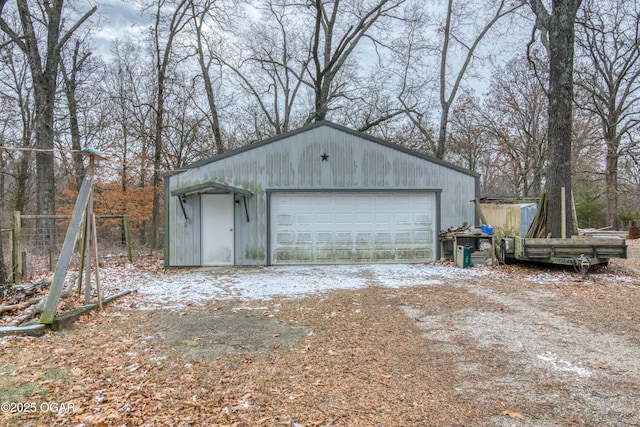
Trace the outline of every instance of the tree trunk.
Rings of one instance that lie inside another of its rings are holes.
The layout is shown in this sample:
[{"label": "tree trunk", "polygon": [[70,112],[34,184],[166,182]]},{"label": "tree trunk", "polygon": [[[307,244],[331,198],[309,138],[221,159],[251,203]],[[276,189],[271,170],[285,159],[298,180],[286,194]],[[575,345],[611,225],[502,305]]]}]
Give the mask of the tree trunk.
[{"label": "tree trunk", "polygon": [[2,237],[0,234],[0,299],[2,299],[6,293],[8,289],[8,276],[5,262],[4,261],[4,255]]},{"label": "tree trunk", "polygon": [[215,95],[209,72],[209,63],[205,62],[204,47],[202,42],[203,32],[202,28],[204,24],[206,14],[213,6],[213,2],[208,2],[203,5],[204,10],[199,14],[196,13],[195,4],[191,2],[191,8],[195,22],[195,27],[198,59],[209,106],[210,117],[208,117],[214,137],[214,141],[216,148],[216,154],[221,154],[226,150],[223,141]]},{"label": "tree trunk", "polygon": [[[63,20],[62,15],[64,0],[45,2],[44,8],[39,2],[40,7],[31,7],[29,0],[17,0],[16,4],[23,33],[19,34],[3,20],[2,29],[25,54],[29,64],[33,85],[35,112],[35,120],[36,148],[44,150],[36,153],[36,201],[38,214],[49,215],[55,214],[55,183],[53,147],[54,143],[54,112],[58,73],[62,48],[77,28],[97,10],[95,6],[77,22],[66,34],[62,35]],[[55,222],[51,220],[41,220],[38,226],[41,231],[38,236],[49,249],[54,245],[55,232]],[[46,44],[42,52],[40,49],[42,45],[39,41],[44,35],[41,31],[46,31]],[[4,8],[6,1],[1,1],[0,12]],[[35,11],[40,11],[43,16],[34,16]],[[44,28],[37,28],[34,24],[39,25],[44,24]]]},{"label": "tree trunk", "polygon": [[439,134],[435,152],[434,155],[437,159],[443,159],[444,157],[446,144],[447,132],[449,117],[450,106],[446,102],[442,104],[442,108],[440,121]]},{"label": "tree trunk", "polygon": [[[571,158],[573,87],[574,28],[577,9],[580,4],[580,0],[553,0],[553,9],[550,22],[549,35],[550,56],[549,81],[549,141],[548,162],[546,170],[546,190],[548,205],[546,222],[547,230],[554,237],[560,237],[562,228],[561,207],[561,190],[564,186],[568,201],[571,194],[572,163]],[[572,215],[566,215],[566,236],[577,234],[577,228]],[[566,212],[571,212],[570,206],[567,206]]]},{"label": "tree trunk", "polygon": [[617,216],[618,204],[618,156],[616,148],[616,144],[606,144],[609,146],[606,158],[606,167],[605,176],[606,188],[607,210],[607,225],[611,226],[613,230],[618,230],[618,220]]},{"label": "tree trunk", "polygon": [[152,188],[153,192],[152,199],[152,225],[150,246],[152,251],[159,248],[160,211],[160,191],[162,182],[161,175],[161,159],[163,147],[163,143],[162,139],[163,135],[164,105],[164,75],[161,75],[158,84],[158,99],[156,117],[156,124],[154,146],[154,169],[152,179]]},{"label": "tree trunk", "polygon": [[[53,127],[53,108],[55,93],[55,83],[53,83],[43,96],[36,96],[36,99],[41,98],[37,103],[40,105],[36,107],[36,147],[47,151],[36,152],[36,207],[38,215],[55,215],[55,183],[53,147],[54,136]],[[40,244],[49,250],[55,246],[55,221],[50,219],[40,219],[38,224]]]},{"label": "tree trunk", "polygon": [[152,250],[158,249],[160,245],[159,238],[161,219],[160,213],[161,209],[162,175],[161,177],[162,156],[164,148],[163,138],[165,122],[164,124],[165,87],[168,70],[171,60],[174,39],[189,21],[184,19],[191,4],[186,0],[181,0],[174,6],[167,32],[167,39],[163,50],[161,34],[164,30],[161,27],[161,8],[162,4],[158,4],[155,20],[155,44],[157,83],[157,95],[155,124],[154,157],[154,169],[152,178],[153,198],[151,233],[150,245]]},{"label": "tree trunk", "polygon": [[[323,89],[324,77],[323,73],[324,69],[324,64],[321,63],[320,50],[320,38],[323,19],[323,7],[322,2],[317,0],[315,3],[316,8],[315,25],[315,29],[313,39],[313,48],[312,52],[313,56],[313,61],[315,69],[315,76],[313,80],[315,97],[314,108],[313,121],[320,121],[326,119],[326,104],[323,95]],[[331,34],[327,32],[324,36],[328,38]]]},{"label": "tree trunk", "polygon": [[[72,68],[68,74],[63,62],[61,62],[61,69],[64,80],[64,90],[67,100],[69,115],[69,128],[72,144],[72,149],[78,151],[82,150],[81,143],[81,138],[78,117],[78,110],[76,97],[77,79],[77,75],[86,59],[89,57],[89,54],[80,55],[80,43],[76,42],[72,58]],[[80,189],[85,172],[83,159],[82,155],[76,153],[72,155],[75,174],[75,178],[78,190]]]},{"label": "tree trunk", "polygon": [[29,180],[31,173],[31,152],[24,152],[21,157],[16,166],[15,181],[15,189],[11,206],[11,211],[17,211],[24,212],[26,207],[29,203],[29,194],[28,189]]}]

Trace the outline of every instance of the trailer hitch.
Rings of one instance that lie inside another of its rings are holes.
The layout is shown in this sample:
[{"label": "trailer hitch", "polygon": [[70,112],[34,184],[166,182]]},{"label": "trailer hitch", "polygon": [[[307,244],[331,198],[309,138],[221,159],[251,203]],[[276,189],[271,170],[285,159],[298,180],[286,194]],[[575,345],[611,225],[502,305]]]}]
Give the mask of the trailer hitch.
[{"label": "trailer hitch", "polygon": [[591,263],[590,259],[583,254],[581,256],[576,259],[574,259],[574,266],[575,270],[581,274],[582,280],[586,277],[588,272],[591,267]]}]

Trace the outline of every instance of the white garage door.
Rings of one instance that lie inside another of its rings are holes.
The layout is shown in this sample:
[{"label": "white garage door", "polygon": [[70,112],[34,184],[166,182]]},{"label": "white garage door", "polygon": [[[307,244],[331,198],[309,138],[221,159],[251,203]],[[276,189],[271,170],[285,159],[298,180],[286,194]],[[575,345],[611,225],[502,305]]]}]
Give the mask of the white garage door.
[{"label": "white garage door", "polygon": [[368,193],[273,193],[271,199],[271,264],[322,263],[422,262],[435,260],[435,238],[436,198],[435,193]]}]

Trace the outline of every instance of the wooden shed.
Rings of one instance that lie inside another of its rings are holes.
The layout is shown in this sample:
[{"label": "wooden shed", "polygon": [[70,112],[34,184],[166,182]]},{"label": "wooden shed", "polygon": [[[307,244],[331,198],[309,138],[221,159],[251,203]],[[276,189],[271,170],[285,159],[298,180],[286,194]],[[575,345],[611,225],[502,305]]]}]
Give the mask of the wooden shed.
[{"label": "wooden shed", "polygon": [[165,266],[184,266],[367,263],[402,263],[425,262],[439,259],[438,231],[442,228],[476,222],[474,205],[469,201],[479,196],[479,175],[448,163],[327,121],[323,121],[186,166],[165,175]]}]

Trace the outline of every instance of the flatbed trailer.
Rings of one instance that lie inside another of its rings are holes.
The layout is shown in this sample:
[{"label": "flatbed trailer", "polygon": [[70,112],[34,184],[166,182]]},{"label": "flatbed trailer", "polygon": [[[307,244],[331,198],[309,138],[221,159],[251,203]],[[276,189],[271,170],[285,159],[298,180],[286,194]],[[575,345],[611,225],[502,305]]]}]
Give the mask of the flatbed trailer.
[{"label": "flatbed trailer", "polygon": [[611,237],[592,237],[576,236],[569,238],[527,238],[515,236],[502,238],[500,242],[500,257],[507,265],[515,260],[573,266],[584,278],[592,265],[607,265],[610,258],[627,258],[627,247],[625,239]]}]

